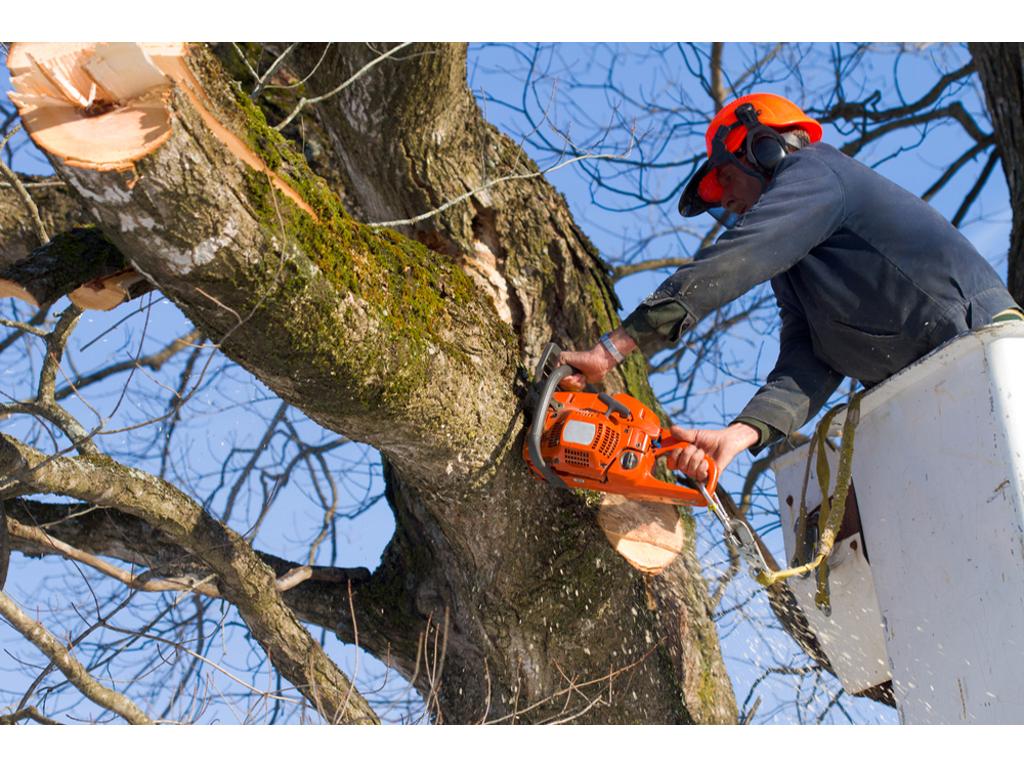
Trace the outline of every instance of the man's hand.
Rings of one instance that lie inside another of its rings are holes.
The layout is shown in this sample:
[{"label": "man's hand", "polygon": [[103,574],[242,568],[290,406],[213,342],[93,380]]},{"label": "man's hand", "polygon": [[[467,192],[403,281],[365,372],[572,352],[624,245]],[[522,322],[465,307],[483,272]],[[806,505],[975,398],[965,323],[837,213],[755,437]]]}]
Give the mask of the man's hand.
[{"label": "man's hand", "polygon": [[[615,358],[602,344],[599,343],[587,351],[568,351],[561,353],[559,364],[568,364],[580,372],[569,376],[562,380],[561,387],[566,390],[581,391],[588,382],[595,384],[603,380],[604,376],[617,365]],[[638,347],[632,338],[621,327],[610,333],[610,340],[624,357]]]},{"label": "man's hand", "polygon": [[736,423],[720,430],[689,429],[674,425],[671,430],[673,436],[691,444],[685,448],[673,450],[667,457],[667,464],[670,469],[681,471],[699,482],[705,482],[708,476],[705,458],[709,455],[722,473],[737,454],[755,444],[760,437],[758,431],[746,424]]}]

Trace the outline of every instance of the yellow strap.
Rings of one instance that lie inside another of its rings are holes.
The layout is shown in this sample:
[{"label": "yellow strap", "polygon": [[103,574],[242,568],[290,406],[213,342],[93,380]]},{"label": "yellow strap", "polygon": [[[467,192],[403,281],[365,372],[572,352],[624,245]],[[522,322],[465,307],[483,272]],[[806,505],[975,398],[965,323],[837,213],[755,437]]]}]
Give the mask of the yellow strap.
[{"label": "yellow strap", "polygon": [[[843,406],[838,406],[829,411],[818,424],[814,438],[818,445],[817,470],[822,499],[819,521],[819,539],[816,556],[809,562],[789,569],[761,572],[757,578],[758,583],[765,586],[817,569],[832,552],[845,512],[845,504],[852,478],[852,462],[855,430],[859,422],[860,404],[864,391],[854,393],[846,407],[847,412],[842,435],[833,504],[829,503],[830,470],[828,463],[826,440],[828,428],[835,415]],[[819,607],[828,608],[827,569],[819,572],[818,590],[816,601]],[[801,505],[802,515],[806,507],[803,499]],[[806,530],[806,522],[802,520],[802,527]]]},{"label": "yellow strap", "polygon": [[1018,308],[1012,307],[1001,311],[992,318],[992,323],[998,323],[1017,320],[1024,320],[1024,313]]}]

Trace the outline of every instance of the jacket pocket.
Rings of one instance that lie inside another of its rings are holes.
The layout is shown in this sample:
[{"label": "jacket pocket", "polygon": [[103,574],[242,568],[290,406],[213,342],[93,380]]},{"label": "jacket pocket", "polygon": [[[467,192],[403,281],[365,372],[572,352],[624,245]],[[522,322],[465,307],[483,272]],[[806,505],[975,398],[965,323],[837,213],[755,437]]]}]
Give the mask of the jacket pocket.
[{"label": "jacket pocket", "polygon": [[928,346],[921,341],[901,332],[879,327],[862,327],[831,318],[818,335],[816,353],[836,371],[867,384],[874,384],[892,375],[922,355]]}]

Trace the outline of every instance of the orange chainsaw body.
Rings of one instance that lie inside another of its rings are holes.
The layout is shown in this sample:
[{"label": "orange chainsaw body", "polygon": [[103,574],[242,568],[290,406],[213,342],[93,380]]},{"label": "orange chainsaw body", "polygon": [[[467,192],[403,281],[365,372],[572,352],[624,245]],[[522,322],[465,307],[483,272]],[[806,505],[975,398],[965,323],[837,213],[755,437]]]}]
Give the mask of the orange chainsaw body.
[{"label": "orange chainsaw body", "polygon": [[[572,371],[564,366],[551,373],[556,382],[547,386],[536,407],[544,410],[535,412],[531,428],[523,447],[524,458],[537,475],[553,484],[617,494],[636,500],[675,504],[706,506],[706,500],[699,490],[663,481],[654,476],[655,465],[659,457],[689,444],[672,437],[669,429],[663,429],[657,416],[639,400],[625,393],[611,395],[589,392],[554,391],[557,381]],[[714,494],[719,472],[709,457],[707,494]],[[538,366],[540,379],[543,366]]]}]

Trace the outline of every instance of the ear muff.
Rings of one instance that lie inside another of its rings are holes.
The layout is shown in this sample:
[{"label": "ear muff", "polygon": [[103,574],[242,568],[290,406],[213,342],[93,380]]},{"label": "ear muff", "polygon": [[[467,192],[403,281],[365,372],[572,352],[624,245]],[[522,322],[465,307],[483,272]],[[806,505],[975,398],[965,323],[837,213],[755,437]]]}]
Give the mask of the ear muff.
[{"label": "ear muff", "polygon": [[740,123],[746,127],[747,131],[744,141],[746,160],[769,175],[787,155],[787,143],[775,129],[760,123],[753,105],[748,103],[740,106],[736,111],[736,115]]},{"label": "ear muff", "polygon": [[780,135],[773,129],[761,125],[760,129],[755,129],[747,140],[747,159],[766,172],[772,173],[787,155],[787,145]]}]

